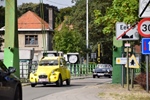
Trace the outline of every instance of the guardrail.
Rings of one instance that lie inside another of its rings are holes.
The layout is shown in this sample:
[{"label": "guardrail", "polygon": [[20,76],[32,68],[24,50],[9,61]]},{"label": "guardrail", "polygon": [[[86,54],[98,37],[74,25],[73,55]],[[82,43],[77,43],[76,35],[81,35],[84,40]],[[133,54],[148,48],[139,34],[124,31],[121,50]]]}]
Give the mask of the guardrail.
[{"label": "guardrail", "polygon": [[68,68],[70,71],[72,76],[76,76],[87,75],[92,74],[93,69],[96,67],[96,64],[89,64],[88,66],[85,64],[68,64]]}]

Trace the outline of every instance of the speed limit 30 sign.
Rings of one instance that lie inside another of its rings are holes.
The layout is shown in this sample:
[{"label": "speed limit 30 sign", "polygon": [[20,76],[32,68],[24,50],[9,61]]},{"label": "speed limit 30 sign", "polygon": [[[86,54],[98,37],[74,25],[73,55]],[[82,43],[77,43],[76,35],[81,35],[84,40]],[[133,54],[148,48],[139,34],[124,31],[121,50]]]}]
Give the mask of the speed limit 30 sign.
[{"label": "speed limit 30 sign", "polygon": [[146,37],[150,37],[150,18],[145,18],[141,20],[138,24],[138,31],[141,36]]}]

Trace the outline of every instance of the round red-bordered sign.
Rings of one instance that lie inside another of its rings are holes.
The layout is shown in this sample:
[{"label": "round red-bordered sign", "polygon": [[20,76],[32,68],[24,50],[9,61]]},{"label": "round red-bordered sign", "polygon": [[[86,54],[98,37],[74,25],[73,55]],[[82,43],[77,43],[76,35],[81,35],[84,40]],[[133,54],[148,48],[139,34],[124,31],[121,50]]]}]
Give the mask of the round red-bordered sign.
[{"label": "round red-bordered sign", "polygon": [[146,37],[150,37],[150,18],[145,18],[141,20],[138,24],[138,31],[141,36]]}]

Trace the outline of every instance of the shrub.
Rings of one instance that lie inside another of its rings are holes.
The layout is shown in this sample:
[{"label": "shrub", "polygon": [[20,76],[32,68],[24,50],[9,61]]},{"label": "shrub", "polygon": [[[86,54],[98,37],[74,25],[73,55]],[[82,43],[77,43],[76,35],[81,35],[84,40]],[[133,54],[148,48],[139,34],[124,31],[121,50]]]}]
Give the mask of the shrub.
[{"label": "shrub", "polygon": [[[142,73],[138,75],[135,77],[135,82],[136,82],[140,85],[145,89],[146,89],[146,73]],[[149,78],[149,83],[148,81],[149,85],[149,89],[150,87],[150,72],[148,76]]]}]

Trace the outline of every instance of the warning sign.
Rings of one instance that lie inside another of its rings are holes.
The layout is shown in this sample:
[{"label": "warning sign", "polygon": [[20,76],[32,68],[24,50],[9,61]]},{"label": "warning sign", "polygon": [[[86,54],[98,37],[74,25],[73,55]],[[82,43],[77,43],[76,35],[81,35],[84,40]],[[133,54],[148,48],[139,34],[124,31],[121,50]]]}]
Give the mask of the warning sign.
[{"label": "warning sign", "polygon": [[[132,55],[129,60],[129,68],[139,68],[139,65],[134,55]],[[127,64],[124,66],[127,67]]]}]

